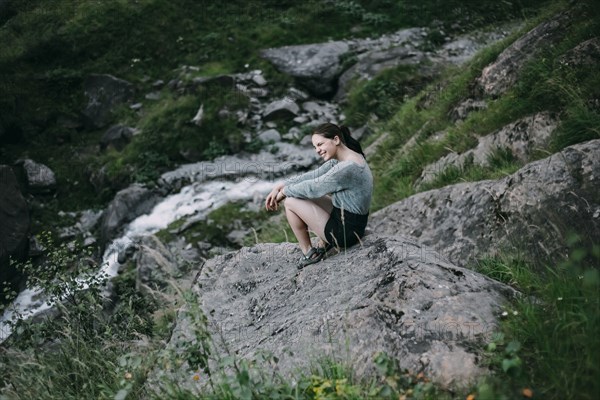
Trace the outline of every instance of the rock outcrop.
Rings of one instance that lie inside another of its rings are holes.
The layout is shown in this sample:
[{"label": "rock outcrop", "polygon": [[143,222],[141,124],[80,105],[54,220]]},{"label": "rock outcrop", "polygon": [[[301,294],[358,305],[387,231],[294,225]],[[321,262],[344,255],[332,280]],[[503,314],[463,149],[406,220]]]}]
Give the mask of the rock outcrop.
[{"label": "rock outcrop", "polygon": [[502,94],[512,87],[517,80],[521,71],[527,62],[537,55],[541,50],[550,45],[563,38],[563,34],[571,19],[570,13],[564,13],[559,14],[553,18],[542,23],[517,40],[503,51],[497,58],[496,61],[484,68],[481,75],[477,80],[477,84],[480,91],[485,95],[496,97]]},{"label": "rock outcrop", "polygon": [[[504,34],[494,33],[481,33],[474,35],[465,35],[448,42],[433,51],[424,51],[423,48],[427,40],[428,33],[426,28],[411,28],[402,30],[374,39],[359,39],[291,46],[267,49],[261,52],[262,57],[274,64],[277,69],[295,78],[316,97],[324,97],[334,95],[337,102],[345,100],[351,84],[354,80],[370,80],[381,71],[401,65],[434,64],[461,64],[468,60],[480,49],[486,45],[501,38]],[[439,69],[424,65],[416,75],[421,80],[431,79]]]},{"label": "rock outcrop", "polygon": [[132,99],[135,91],[133,85],[126,81],[107,74],[92,74],[85,80],[84,85],[85,94],[88,99],[88,103],[83,112],[86,124],[89,128],[94,129],[102,128],[108,125],[112,118],[112,111],[119,105]]},{"label": "rock outcrop", "polygon": [[585,41],[581,43],[563,55],[559,60],[560,64],[568,67],[581,66],[597,66],[600,62],[600,37],[596,37]]},{"label": "rock outcrop", "polygon": [[164,173],[159,180],[161,186],[174,191],[180,189],[182,185],[192,182],[200,182],[219,179],[229,180],[240,179],[247,177],[254,178],[259,177],[265,179],[277,179],[295,172],[307,169],[318,163],[319,159],[313,148],[299,146],[283,142],[277,143],[278,152],[273,153],[264,151],[258,154],[243,154],[219,157],[213,161],[181,165],[178,169]]},{"label": "rock outcrop", "polygon": [[136,289],[147,295],[154,295],[163,291],[168,286],[171,279],[177,275],[177,271],[174,256],[168,248],[154,235],[140,237],[136,244],[137,250],[135,254],[136,272]]},{"label": "rock outcrop", "polygon": [[566,239],[573,230],[594,242],[600,235],[600,140],[594,140],[568,147],[547,158],[529,164],[506,178],[496,181],[484,181],[458,184],[417,194],[382,209],[373,214],[368,227],[379,234],[403,234],[412,236],[425,245],[434,247],[458,265],[467,266],[479,258],[493,254],[500,250],[517,251],[537,262],[556,261],[567,256]]},{"label": "rock outcrop", "polygon": [[47,194],[53,192],[56,188],[57,181],[54,172],[47,166],[41,163],[36,162],[30,159],[25,159],[16,161],[16,165],[18,168],[18,174],[27,193],[32,194]]},{"label": "rock outcrop", "polygon": [[[435,382],[448,387],[465,386],[485,371],[473,349],[486,342],[495,329],[504,302],[515,294],[510,288],[474,272],[454,266],[435,252],[407,238],[367,235],[363,243],[298,272],[295,261],[302,255],[295,244],[263,244],[214,258],[206,262],[193,289],[199,296],[213,342],[215,357],[230,355],[251,360],[265,350],[280,359],[273,367],[284,376],[292,375],[316,360],[327,356],[352,362],[359,377],[374,373],[373,358],[377,352],[384,352],[400,362],[400,367],[416,372],[421,371]],[[198,347],[194,335],[198,327],[183,310],[166,350],[186,353],[186,343]],[[184,387],[191,382],[185,365],[175,370],[158,372],[148,379],[153,382],[166,374]]]},{"label": "rock outcrop", "polygon": [[100,148],[103,150],[108,148],[112,148],[120,152],[131,140],[131,139],[136,132],[135,128],[125,126],[125,125],[118,124],[111,127],[104,133],[100,141]]},{"label": "rock outcrop", "polygon": [[[17,289],[21,279],[21,275],[9,263],[9,258],[23,259],[26,256],[29,239],[30,219],[28,205],[20,190],[16,177],[11,167],[4,165],[0,165],[0,293],[3,293],[5,281],[11,289]],[[0,296],[2,303],[5,299],[4,296]]]},{"label": "rock outcrop", "polygon": [[102,216],[100,228],[101,243],[104,248],[109,239],[113,239],[122,227],[140,215],[150,212],[159,199],[157,193],[139,185],[135,184],[118,192],[115,197],[104,212]]},{"label": "rock outcrop", "polygon": [[437,161],[425,167],[417,184],[421,184],[430,182],[447,168],[451,166],[461,169],[468,164],[483,166],[488,166],[492,157],[499,151],[509,153],[511,157],[525,164],[531,160],[534,154],[546,151],[552,134],[558,126],[558,121],[555,116],[548,112],[542,112],[521,119],[506,126],[486,136],[480,138],[477,146],[463,153],[450,153]]},{"label": "rock outcrop", "polygon": [[341,61],[342,56],[349,52],[350,48],[348,44],[342,41],[328,43],[290,46],[262,50],[261,55],[272,63],[281,71],[297,79],[300,83],[317,96],[325,96],[331,94],[335,88],[335,82],[341,70]]}]

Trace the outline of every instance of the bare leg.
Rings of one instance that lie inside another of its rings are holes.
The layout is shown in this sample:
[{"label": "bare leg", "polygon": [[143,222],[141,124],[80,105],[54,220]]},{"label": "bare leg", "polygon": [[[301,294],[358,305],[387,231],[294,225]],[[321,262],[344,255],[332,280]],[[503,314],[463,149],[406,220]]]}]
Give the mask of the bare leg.
[{"label": "bare leg", "polygon": [[325,242],[325,226],[329,218],[332,208],[331,201],[327,196],[319,199],[310,200],[291,198],[285,199],[286,217],[299,243],[301,250],[305,255],[311,247],[311,243],[308,229],[316,233],[321,240]]}]

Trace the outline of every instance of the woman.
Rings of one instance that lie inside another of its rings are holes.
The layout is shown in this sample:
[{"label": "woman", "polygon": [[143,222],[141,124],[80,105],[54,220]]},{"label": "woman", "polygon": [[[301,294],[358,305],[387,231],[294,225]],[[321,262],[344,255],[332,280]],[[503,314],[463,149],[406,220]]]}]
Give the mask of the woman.
[{"label": "woman", "polygon": [[[356,244],[363,235],[367,222],[373,187],[372,175],[359,142],[352,137],[347,127],[326,123],[316,128],[312,135],[312,142],[316,152],[326,162],[317,169],[278,183],[266,198],[266,209],[272,211],[278,209],[278,203],[285,199],[286,216],[304,254],[298,265],[299,269],[321,260],[328,249],[334,246],[345,248]],[[317,234],[322,244],[316,248],[312,247],[308,229]]]}]

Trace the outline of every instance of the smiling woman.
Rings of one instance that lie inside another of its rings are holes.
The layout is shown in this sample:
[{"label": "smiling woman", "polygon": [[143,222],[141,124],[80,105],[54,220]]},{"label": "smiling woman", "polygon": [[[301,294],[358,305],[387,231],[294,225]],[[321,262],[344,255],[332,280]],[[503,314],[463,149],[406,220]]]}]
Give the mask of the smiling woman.
[{"label": "smiling woman", "polygon": [[[286,217],[298,241],[303,254],[298,265],[299,269],[319,261],[323,258],[327,250],[333,247],[346,248],[356,244],[364,234],[367,223],[373,188],[373,177],[359,142],[352,137],[348,128],[329,123],[318,126],[312,135],[312,142],[316,152],[326,162],[317,169],[278,183],[268,195],[265,202],[267,210],[273,211],[278,209],[278,203],[285,199]],[[309,234],[309,229],[319,237],[320,243],[316,248],[312,246]]]}]

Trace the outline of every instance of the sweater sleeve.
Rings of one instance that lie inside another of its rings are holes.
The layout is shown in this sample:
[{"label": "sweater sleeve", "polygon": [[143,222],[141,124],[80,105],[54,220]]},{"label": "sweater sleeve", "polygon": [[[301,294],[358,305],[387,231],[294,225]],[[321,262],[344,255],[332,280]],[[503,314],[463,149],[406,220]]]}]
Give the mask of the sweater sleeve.
[{"label": "sweater sleeve", "polygon": [[326,162],[319,167],[315,170],[313,170],[285,179],[284,183],[286,186],[310,180],[314,180],[327,173],[332,168],[337,164],[336,160],[331,160]]},{"label": "sweater sleeve", "polygon": [[[332,163],[325,173],[317,174],[312,175],[305,179],[285,186],[284,192],[287,197],[292,197],[304,199],[312,199],[321,197],[325,195],[341,191],[347,189],[351,180],[348,175],[351,171],[346,163]],[[325,167],[326,163],[320,168]]]}]

